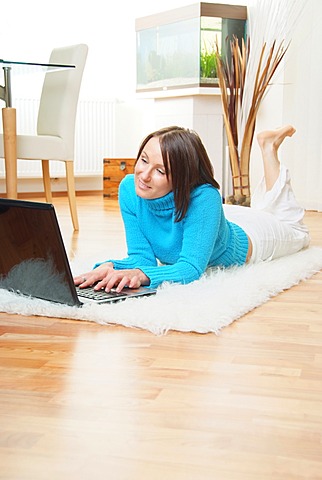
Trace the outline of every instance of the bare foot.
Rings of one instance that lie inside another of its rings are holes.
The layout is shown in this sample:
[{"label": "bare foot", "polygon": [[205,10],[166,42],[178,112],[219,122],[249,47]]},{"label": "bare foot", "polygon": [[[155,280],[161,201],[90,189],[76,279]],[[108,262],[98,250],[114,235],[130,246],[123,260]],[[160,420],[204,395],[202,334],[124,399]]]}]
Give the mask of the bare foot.
[{"label": "bare foot", "polygon": [[262,150],[271,149],[276,152],[283,141],[287,136],[290,137],[297,131],[292,125],[287,125],[275,130],[270,130],[264,131],[258,134],[257,138],[259,145]]},{"label": "bare foot", "polygon": [[291,137],[296,131],[294,127],[290,125],[285,126],[275,130],[270,130],[259,133],[257,137],[258,142],[261,149],[264,169],[264,173],[266,185],[266,190],[268,191],[272,189],[279,175],[280,171],[280,164],[277,151],[279,147],[283,141],[287,136]]}]

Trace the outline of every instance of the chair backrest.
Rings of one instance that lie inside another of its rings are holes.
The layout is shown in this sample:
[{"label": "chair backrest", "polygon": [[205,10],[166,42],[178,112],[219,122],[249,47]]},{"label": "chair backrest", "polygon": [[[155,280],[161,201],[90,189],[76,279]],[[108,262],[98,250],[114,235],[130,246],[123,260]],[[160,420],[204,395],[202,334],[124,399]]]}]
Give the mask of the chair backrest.
[{"label": "chair backrest", "polygon": [[68,64],[75,65],[76,68],[47,72],[44,81],[40,101],[37,124],[37,134],[59,136],[65,141],[68,154],[73,160],[74,149],[75,131],[77,108],[80,89],[83,73],[87,57],[88,49],[87,45],[83,44],[78,44],[55,49],[51,52],[49,63],[60,64]]}]

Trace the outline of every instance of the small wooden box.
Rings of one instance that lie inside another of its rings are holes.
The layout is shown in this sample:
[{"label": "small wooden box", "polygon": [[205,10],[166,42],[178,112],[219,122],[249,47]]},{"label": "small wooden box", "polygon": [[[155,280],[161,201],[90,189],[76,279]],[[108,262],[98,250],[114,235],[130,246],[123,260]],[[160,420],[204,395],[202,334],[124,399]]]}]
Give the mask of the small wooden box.
[{"label": "small wooden box", "polygon": [[122,179],[128,174],[134,172],[134,166],[136,159],[132,158],[103,158],[104,165],[103,178],[103,193],[104,197],[114,198],[118,198],[118,191],[119,185]]}]

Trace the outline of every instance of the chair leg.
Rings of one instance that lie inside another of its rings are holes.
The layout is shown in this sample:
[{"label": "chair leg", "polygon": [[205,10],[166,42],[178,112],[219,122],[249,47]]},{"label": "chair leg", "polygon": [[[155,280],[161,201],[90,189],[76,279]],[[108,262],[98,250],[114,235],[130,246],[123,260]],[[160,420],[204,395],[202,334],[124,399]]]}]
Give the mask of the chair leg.
[{"label": "chair leg", "polygon": [[42,164],[43,182],[46,200],[46,202],[51,203],[52,203],[52,199],[51,184],[50,180],[49,161],[47,160],[42,160]]},{"label": "chair leg", "polygon": [[77,216],[76,199],[75,183],[74,174],[74,165],[73,161],[67,161],[65,162],[66,168],[66,175],[68,195],[69,202],[71,215],[74,228],[74,230],[79,230],[78,215]]},{"label": "chair leg", "polygon": [[16,144],[16,108],[7,107],[2,109],[3,132],[5,168],[6,190],[7,198],[17,199],[17,167]]}]

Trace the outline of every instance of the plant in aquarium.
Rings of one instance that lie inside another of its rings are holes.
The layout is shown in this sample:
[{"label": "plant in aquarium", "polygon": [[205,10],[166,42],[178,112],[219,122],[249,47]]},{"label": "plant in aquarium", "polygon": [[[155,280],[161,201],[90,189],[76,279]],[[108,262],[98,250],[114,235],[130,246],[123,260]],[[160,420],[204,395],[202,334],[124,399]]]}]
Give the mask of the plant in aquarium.
[{"label": "plant in aquarium", "polygon": [[202,78],[209,79],[213,79],[217,78],[217,54],[215,48],[214,48],[210,51],[209,52],[206,48],[201,52],[200,57],[200,77]]}]

